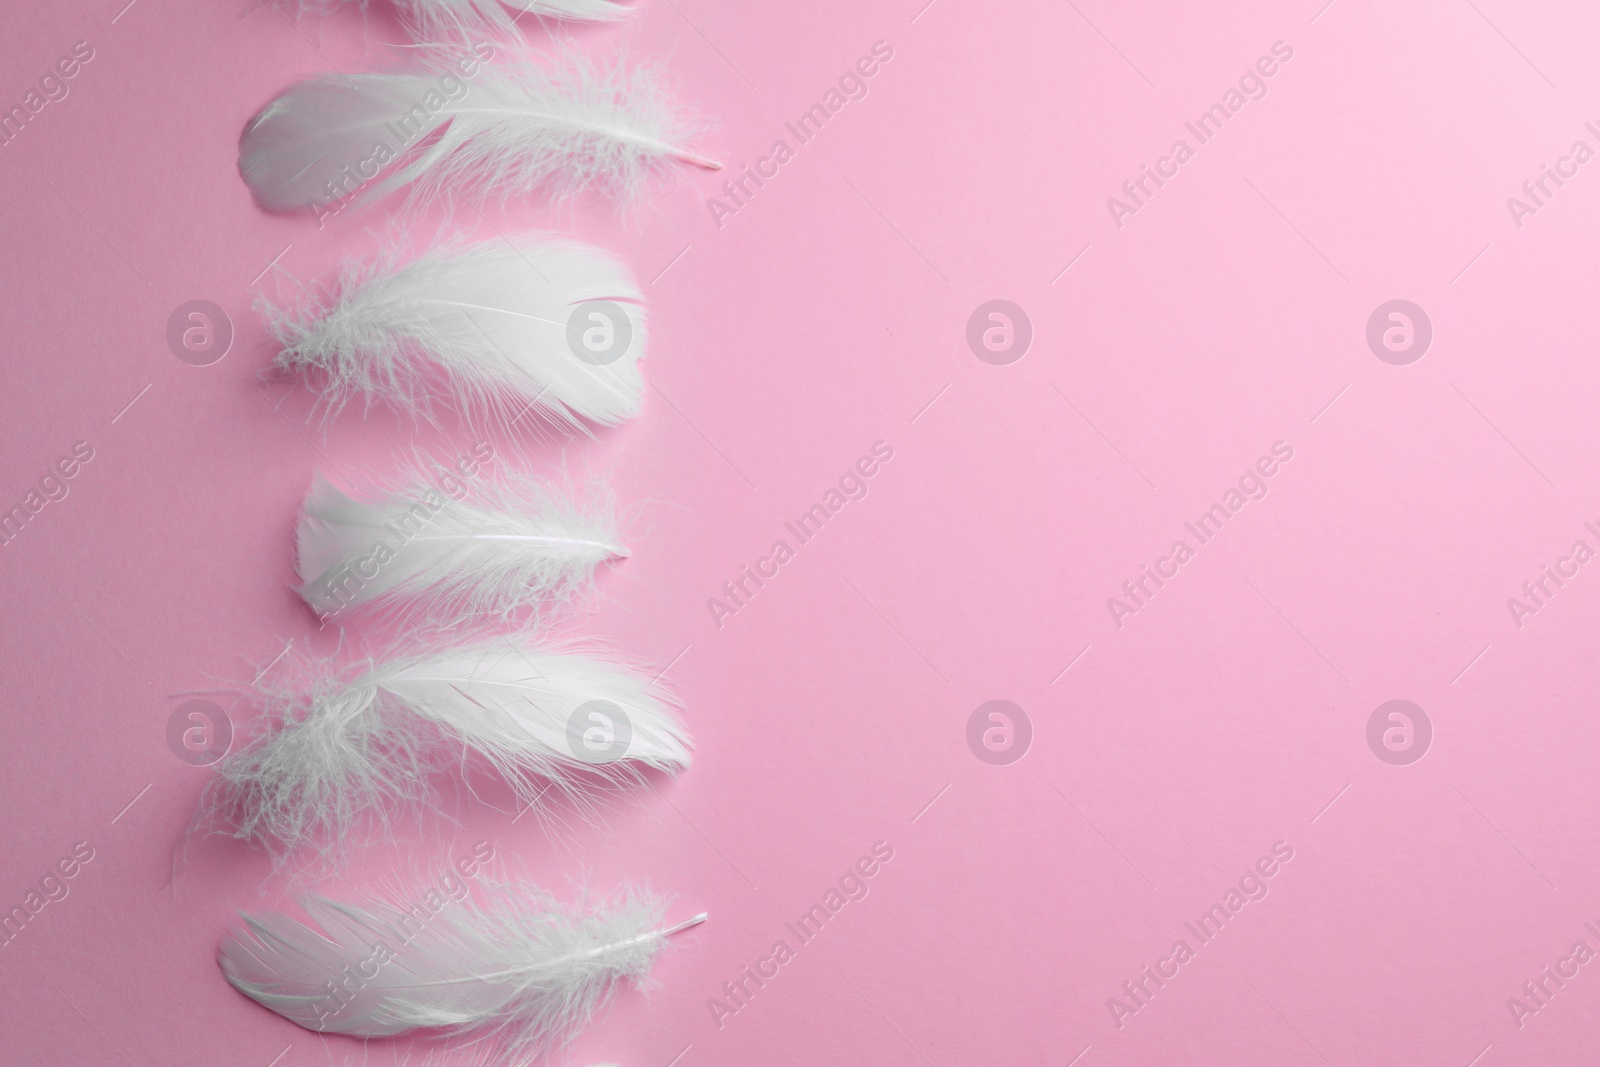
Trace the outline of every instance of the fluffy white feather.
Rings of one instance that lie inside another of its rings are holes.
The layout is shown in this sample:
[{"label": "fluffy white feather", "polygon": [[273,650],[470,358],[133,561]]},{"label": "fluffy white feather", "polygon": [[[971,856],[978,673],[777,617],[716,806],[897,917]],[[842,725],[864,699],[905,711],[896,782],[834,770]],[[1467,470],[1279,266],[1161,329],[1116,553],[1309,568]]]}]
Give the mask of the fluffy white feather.
[{"label": "fluffy white feather", "polygon": [[334,292],[314,294],[296,308],[261,305],[280,349],[275,366],[287,373],[307,374],[317,381],[330,414],[358,396],[417,417],[427,415],[442,384],[469,418],[489,414],[509,424],[533,409],[574,427],[580,418],[611,426],[634,416],[640,407],[644,382],[638,364],[647,346],[647,319],[641,293],[625,266],[600,249],[574,242],[519,236],[459,247],[446,245],[401,266],[392,254],[369,263],[348,263]]},{"label": "fluffy white feather", "polygon": [[312,210],[320,216],[356,196],[365,203],[407,186],[420,201],[471,188],[519,197],[542,187],[557,198],[593,187],[623,202],[634,200],[650,176],[675,160],[714,169],[721,165],[684,147],[695,127],[681,117],[659,85],[655,66],[597,65],[570,54],[552,68],[515,58],[484,66],[471,57],[461,60],[462,75],[453,66],[428,73],[374,73],[318,77],[290,88],[249,121],[240,139],[239,171],[260,205],[271,211]]},{"label": "fluffy white feather", "polygon": [[536,18],[578,22],[609,22],[628,18],[633,8],[613,0],[469,0],[396,0],[396,6],[419,38],[434,41],[461,38],[487,31],[509,32],[525,14]]},{"label": "fluffy white feather", "polygon": [[357,500],[317,475],[307,496],[298,529],[297,558],[301,597],[325,619],[368,606],[439,626],[479,616],[503,616],[548,602],[560,602],[588,586],[596,567],[608,559],[628,555],[619,544],[608,507],[583,505],[562,490],[520,473],[489,475],[470,481],[459,500],[439,489],[437,473],[421,469],[393,488]]},{"label": "fluffy white feather", "polygon": [[671,934],[705,920],[704,914],[664,929],[665,903],[645,889],[626,889],[607,900],[563,905],[532,886],[508,886],[486,892],[487,899],[403,907],[380,902],[360,907],[313,895],[301,903],[321,932],[281,913],[242,917],[247,929],[228,934],[219,949],[219,966],[235,989],[310,1031],[382,1038],[421,1029],[456,1034],[498,1033],[514,1063],[525,1063],[568,1040],[587,1024],[621,979],[644,983],[653,960]]},{"label": "fluffy white feather", "polygon": [[307,844],[336,853],[359,818],[384,818],[396,805],[427,800],[432,776],[472,755],[490,764],[528,805],[537,805],[550,787],[582,801],[584,784],[638,781],[645,767],[675,774],[690,765],[689,738],[668,703],[645,678],[598,654],[516,646],[501,638],[441,651],[362,665],[353,676],[327,661],[307,665],[308,683],[286,690],[263,686],[258,697],[269,728],[251,744],[221,761],[202,801],[204,823],[229,825],[233,836],[262,844],[281,858]]}]

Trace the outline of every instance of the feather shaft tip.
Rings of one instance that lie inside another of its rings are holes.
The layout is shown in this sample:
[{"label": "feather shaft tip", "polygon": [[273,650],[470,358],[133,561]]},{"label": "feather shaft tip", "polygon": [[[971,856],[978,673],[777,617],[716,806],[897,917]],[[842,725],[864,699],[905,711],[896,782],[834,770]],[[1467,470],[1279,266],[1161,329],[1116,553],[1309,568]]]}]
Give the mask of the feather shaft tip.
[{"label": "feather shaft tip", "polygon": [[680,149],[674,152],[675,157],[684,162],[709,170],[723,170],[723,164],[719,161],[708,158],[689,151]]}]

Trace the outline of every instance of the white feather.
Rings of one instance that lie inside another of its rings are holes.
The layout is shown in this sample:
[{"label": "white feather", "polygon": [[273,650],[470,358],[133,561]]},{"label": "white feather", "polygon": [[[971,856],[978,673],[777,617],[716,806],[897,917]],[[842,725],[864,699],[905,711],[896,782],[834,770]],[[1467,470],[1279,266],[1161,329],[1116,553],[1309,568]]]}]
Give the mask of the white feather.
[{"label": "white feather", "polygon": [[[630,17],[632,8],[612,0],[470,0],[396,0],[396,5],[419,39],[434,41],[468,37],[472,34],[490,31],[509,32],[524,14],[542,18],[576,22],[610,22]],[[507,8],[517,11],[516,16],[508,13]]]},{"label": "white feather", "polygon": [[549,1048],[561,1046],[587,1024],[621,979],[643,984],[653,960],[671,934],[705,920],[704,914],[663,929],[664,902],[644,889],[627,889],[604,901],[563,905],[532,886],[508,886],[487,892],[487,900],[415,904],[409,909],[380,902],[361,907],[313,895],[301,903],[321,932],[281,913],[242,917],[248,929],[232,932],[220,945],[218,964],[235,989],[310,1031],[382,1038],[419,1029],[448,1034],[498,1033],[515,1063],[527,1063]]},{"label": "white feather", "polygon": [[419,201],[466,189],[496,190],[506,197],[526,195],[542,187],[558,198],[593,187],[625,203],[637,197],[649,177],[675,160],[714,169],[721,165],[684,147],[694,129],[665,97],[654,66],[597,65],[570,54],[549,69],[521,58],[479,67],[471,77],[458,76],[453,68],[431,73],[374,73],[319,77],[291,87],[252,119],[240,138],[239,172],[263,208],[274,211],[315,210],[319,214],[359,193],[367,202],[409,185]]},{"label": "white feather", "polygon": [[470,481],[463,499],[452,498],[437,488],[438,476],[419,469],[397,487],[358,501],[317,475],[306,498],[298,530],[297,562],[303,600],[324,618],[371,605],[440,626],[479,616],[504,616],[550,601],[560,602],[587,587],[597,566],[609,558],[624,556],[607,507],[583,507],[569,495],[519,472]]},{"label": "white feather", "polygon": [[643,296],[624,265],[603,251],[580,243],[520,236],[460,247],[444,246],[400,266],[392,254],[370,263],[346,263],[335,293],[314,295],[296,309],[261,304],[279,348],[277,368],[317,378],[330,414],[358,396],[418,417],[430,412],[440,374],[455,402],[471,418],[488,412],[513,423],[534,407],[566,425],[577,426],[579,418],[614,426],[638,413],[644,386],[638,363],[645,353],[648,332]]},{"label": "white feather", "polygon": [[532,806],[552,787],[580,801],[587,782],[619,784],[639,780],[644,767],[675,774],[690,765],[689,739],[664,698],[641,676],[597,654],[558,649],[521,648],[501,638],[438,652],[366,664],[352,677],[327,661],[309,665],[310,682],[294,689],[260,688],[268,732],[220,762],[202,801],[203,821],[230,823],[232,836],[262,844],[281,858],[306,844],[337,852],[360,817],[386,818],[396,805],[427,800],[432,776],[474,754],[488,763]]}]

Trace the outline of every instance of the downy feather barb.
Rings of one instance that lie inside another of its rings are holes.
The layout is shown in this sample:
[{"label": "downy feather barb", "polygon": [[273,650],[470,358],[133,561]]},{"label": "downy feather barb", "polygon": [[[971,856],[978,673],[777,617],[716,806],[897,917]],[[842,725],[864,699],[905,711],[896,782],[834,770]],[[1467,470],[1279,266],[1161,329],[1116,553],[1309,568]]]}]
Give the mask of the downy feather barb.
[{"label": "downy feather barb", "polygon": [[358,396],[417,418],[428,418],[439,393],[447,393],[470,422],[492,417],[509,428],[533,410],[573,429],[584,419],[602,425],[617,425],[639,412],[644,386],[640,367],[649,336],[643,296],[625,266],[600,249],[574,242],[522,236],[460,246],[444,245],[401,265],[393,253],[370,262],[347,264],[334,291],[314,295],[293,308],[261,303],[280,350],[274,365],[283,373],[310,376],[330,417]]},{"label": "downy feather barb", "polygon": [[619,785],[639,781],[645,767],[676,775],[690,764],[689,739],[668,701],[647,679],[600,655],[561,648],[520,647],[501,637],[449,649],[365,664],[353,675],[326,661],[309,665],[310,683],[293,689],[259,688],[267,730],[252,743],[222,760],[202,799],[202,825],[226,824],[232,836],[264,845],[280,859],[306,845],[336,854],[359,818],[385,819],[397,805],[422,802],[432,795],[430,779],[470,754],[489,764],[529,807],[538,806],[551,788],[582,802],[586,783]]}]

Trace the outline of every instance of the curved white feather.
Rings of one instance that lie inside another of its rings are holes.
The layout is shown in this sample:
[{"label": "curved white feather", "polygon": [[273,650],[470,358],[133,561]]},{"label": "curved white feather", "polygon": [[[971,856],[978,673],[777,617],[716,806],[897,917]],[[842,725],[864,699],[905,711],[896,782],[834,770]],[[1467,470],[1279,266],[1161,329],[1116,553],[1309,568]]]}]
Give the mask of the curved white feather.
[{"label": "curved white feather", "polygon": [[461,500],[444,494],[426,471],[418,471],[394,488],[358,501],[317,475],[306,498],[298,530],[297,563],[303,600],[324,619],[370,605],[439,625],[487,615],[503,616],[546,602],[560,602],[586,587],[600,563],[623,555],[608,509],[583,506],[557,488],[519,473],[475,481]]},{"label": "curved white feather", "polygon": [[381,1038],[421,1029],[451,1033],[498,1032],[519,1063],[569,1039],[588,1022],[622,978],[642,983],[669,935],[706,919],[703,914],[669,928],[662,928],[665,903],[645,889],[626,889],[605,901],[564,905],[531,886],[508,886],[487,893],[487,903],[434,899],[405,908],[379,902],[360,907],[318,896],[307,897],[301,905],[322,933],[282,913],[242,917],[247,929],[230,933],[221,944],[217,961],[228,981],[239,991],[309,1031]]},{"label": "curved white feather", "polygon": [[596,778],[616,784],[637,780],[646,766],[674,775],[690,765],[689,739],[668,702],[641,676],[600,655],[560,649],[523,648],[500,639],[372,664],[350,679],[331,663],[313,664],[311,684],[291,692],[261,689],[269,730],[251,744],[221,761],[201,803],[205,812],[232,825],[231,835],[263,844],[281,857],[304,845],[325,843],[336,850],[359,817],[384,816],[398,804],[420,802],[430,795],[430,777],[472,752],[493,766],[528,806],[538,805],[550,787],[580,799],[586,782]]},{"label": "curved white feather", "polygon": [[610,426],[634,416],[640,408],[644,381],[638,365],[647,348],[648,331],[643,296],[626,267],[603,250],[574,242],[519,235],[461,247],[445,246],[399,266],[391,258],[345,266],[336,294],[292,310],[262,303],[271,331],[281,347],[275,365],[282,371],[316,376],[330,413],[358,395],[417,417],[428,413],[441,373],[456,403],[470,416],[492,413],[512,423],[534,408],[574,427],[580,418]]},{"label": "curved white feather", "polygon": [[675,160],[714,169],[721,165],[683,147],[694,130],[666,97],[653,66],[598,65],[569,54],[557,67],[545,68],[523,58],[482,66],[474,58],[428,73],[372,73],[310,79],[290,88],[250,121],[240,137],[239,171],[260,205],[271,211],[312,210],[320,215],[354,197],[367,202],[411,184],[413,196],[423,200],[466,189],[497,190],[506,197],[525,195],[542,187],[557,198],[594,188],[625,203],[637,197],[649,177]]}]

